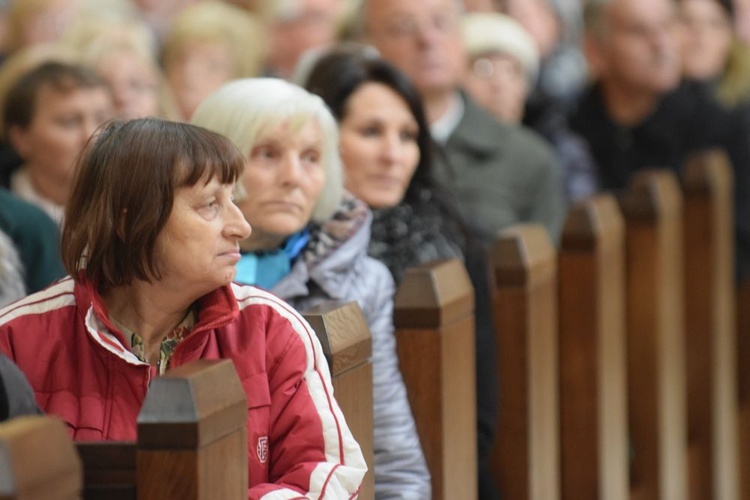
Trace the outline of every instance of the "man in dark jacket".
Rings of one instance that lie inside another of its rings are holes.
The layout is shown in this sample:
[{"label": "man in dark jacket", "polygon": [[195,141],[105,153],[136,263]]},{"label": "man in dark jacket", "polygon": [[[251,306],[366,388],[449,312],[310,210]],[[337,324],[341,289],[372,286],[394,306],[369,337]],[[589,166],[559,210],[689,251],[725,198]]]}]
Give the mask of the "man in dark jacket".
[{"label": "man in dark jacket", "polygon": [[696,151],[719,147],[728,153],[734,170],[737,274],[739,280],[750,272],[750,132],[739,116],[721,108],[706,89],[697,83],[681,82],[674,6],[671,0],[596,0],[588,3],[585,11],[586,17],[585,51],[592,70],[598,79],[584,94],[571,120],[572,127],[587,140],[600,170],[600,180],[603,189],[612,190],[624,189],[635,171],[646,168],[667,168],[679,174],[689,154]]}]

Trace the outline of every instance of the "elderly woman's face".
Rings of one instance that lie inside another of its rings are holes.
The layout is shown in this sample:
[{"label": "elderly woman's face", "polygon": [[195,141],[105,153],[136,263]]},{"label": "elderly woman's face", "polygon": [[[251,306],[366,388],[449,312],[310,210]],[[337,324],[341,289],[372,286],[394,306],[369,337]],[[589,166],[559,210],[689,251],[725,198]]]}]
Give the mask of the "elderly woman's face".
[{"label": "elderly woman's face", "polygon": [[253,227],[253,235],[242,247],[247,250],[276,248],[289,236],[303,229],[309,222],[325,182],[325,173],[322,161],[323,135],[317,121],[311,121],[298,128],[293,128],[288,122],[268,131],[256,141],[251,150],[242,180],[246,195],[237,202],[245,217]]},{"label": "elderly woman's face", "polygon": [[519,123],[523,117],[525,103],[529,90],[529,86],[527,76],[519,60],[509,55],[502,53],[492,53],[483,55],[472,60],[470,64],[465,83],[466,91],[481,105],[501,121],[512,123]]},{"label": "elderly woman's face", "polygon": [[340,124],[340,151],[346,174],[345,187],[372,208],[384,208],[397,205],[403,198],[419,161],[420,152],[417,140],[419,130],[418,125],[407,104],[401,96],[383,84],[370,82],[363,85],[351,95],[348,101],[345,115]]},{"label": "elderly woman's face", "polygon": [[239,242],[250,235],[251,229],[233,199],[234,184],[223,184],[215,176],[208,184],[202,179],[193,186],[178,188],[175,192],[172,212],[156,242],[156,254],[160,256],[164,279],[176,289],[200,296],[228,283],[234,279],[237,263],[240,259]]}]

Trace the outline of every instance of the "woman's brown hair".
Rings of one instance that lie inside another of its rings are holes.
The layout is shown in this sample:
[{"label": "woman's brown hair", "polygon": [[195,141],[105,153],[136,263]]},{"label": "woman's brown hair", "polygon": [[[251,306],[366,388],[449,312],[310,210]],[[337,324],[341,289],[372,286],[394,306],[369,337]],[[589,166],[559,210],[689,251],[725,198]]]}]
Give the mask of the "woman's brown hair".
[{"label": "woman's brown hair", "polygon": [[156,241],[171,214],[176,189],[196,185],[199,181],[208,182],[216,176],[222,183],[235,183],[244,169],[244,159],[234,145],[224,137],[197,126],[151,118],[145,118],[124,122],[110,122],[95,134],[79,160],[72,193],[66,208],[61,241],[63,264],[76,281],[83,277],[94,282],[101,292],[139,280],[149,281],[161,279],[160,263],[165,256],[154,255]]}]

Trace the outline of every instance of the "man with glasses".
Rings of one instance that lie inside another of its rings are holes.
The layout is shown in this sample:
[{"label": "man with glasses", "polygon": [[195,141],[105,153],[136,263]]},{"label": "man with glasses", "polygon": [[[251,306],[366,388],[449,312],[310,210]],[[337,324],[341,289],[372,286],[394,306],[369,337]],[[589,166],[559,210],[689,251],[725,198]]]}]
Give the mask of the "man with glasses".
[{"label": "man with glasses", "polygon": [[466,59],[461,30],[461,3],[455,0],[413,0],[406,2],[395,0],[369,0],[362,5],[359,27],[365,40],[376,47],[382,56],[407,74],[421,93],[435,143],[434,168],[438,180],[455,195],[466,219],[472,222],[480,240],[489,246],[499,230],[520,222],[534,222],[543,224],[555,243],[558,239],[565,214],[562,183],[556,157],[550,148],[539,136],[522,127],[499,123],[472,101],[461,89]]}]

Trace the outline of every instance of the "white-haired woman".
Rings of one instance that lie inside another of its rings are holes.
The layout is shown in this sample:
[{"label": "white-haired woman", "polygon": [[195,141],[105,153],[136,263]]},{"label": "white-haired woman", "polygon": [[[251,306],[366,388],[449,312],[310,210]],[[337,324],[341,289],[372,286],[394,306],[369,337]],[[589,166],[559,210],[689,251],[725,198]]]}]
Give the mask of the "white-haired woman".
[{"label": "white-haired woman", "polygon": [[252,235],[240,243],[244,255],[238,265],[237,280],[267,288],[299,309],[304,309],[328,300],[357,301],[363,310],[372,334],[375,468],[375,488],[377,498],[430,498],[430,480],[398,364],[392,320],[394,284],[388,268],[367,255],[372,215],[365,204],[344,191],[336,122],[320,98],[280,79],[260,78],[232,81],[214,92],[197,108],[192,122],[229,137],[247,158],[247,166],[239,184],[238,205],[253,228]]}]

